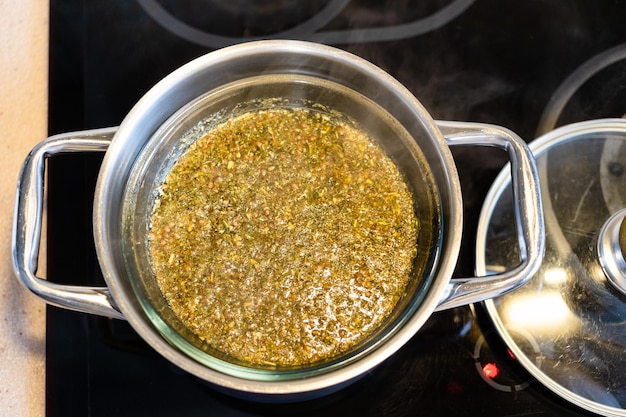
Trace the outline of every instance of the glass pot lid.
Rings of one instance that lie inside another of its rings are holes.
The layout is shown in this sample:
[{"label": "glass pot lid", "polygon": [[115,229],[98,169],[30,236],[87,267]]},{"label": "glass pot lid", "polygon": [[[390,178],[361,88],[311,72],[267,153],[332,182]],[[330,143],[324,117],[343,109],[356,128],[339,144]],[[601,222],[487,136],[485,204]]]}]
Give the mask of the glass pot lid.
[{"label": "glass pot lid", "polygon": [[[543,136],[530,144],[538,164],[545,215],[546,235],[546,251],[544,261],[538,273],[522,288],[487,302],[485,306],[497,329],[512,352],[527,370],[542,383],[561,397],[585,409],[605,415],[626,416],[626,264],[624,260],[626,228],[621,226],[626,213],[626,119],[603,119],[568,125]],[[510,226],[514,215],[510,182],[503,173],[496,180],[484,204],[479,223],[477,239],[477,271],[479,275],[494,273],[519,263],[516,231]]]}]

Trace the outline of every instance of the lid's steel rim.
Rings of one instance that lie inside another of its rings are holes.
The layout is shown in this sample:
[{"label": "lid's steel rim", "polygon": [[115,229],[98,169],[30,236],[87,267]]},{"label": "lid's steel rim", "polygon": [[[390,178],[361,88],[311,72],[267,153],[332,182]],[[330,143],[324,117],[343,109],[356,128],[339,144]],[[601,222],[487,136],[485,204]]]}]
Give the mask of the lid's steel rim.
[{"label": "lid's steel rim", "polygon": [[[493,298],[483,302],[483,303],[495,327],[507,346],[528,372],[550,390],[571,403],[589,411],[607,416],[626,416],[626,409],[618,408],[598,403],[573,392],[546,375],[523,351],[514,340],[501,318]],[[593,120],[577,123],[561,127],[544,135],[532,142],[529,146],[535,158],[555,147],[582,135],[591,134],[608,134],[618,132],[624,134],[626,130],[626,120],[617,118]],[[497,203],[510,183],[508,176],[509,168],[508,163],[497,177],[487,195],[480,214],[476,240],[476,275],[486,275],[493,273],[487,269],[486,257],[487,231]],[[543,198],[546,220],[548,222],[550,198]],[[620,211],[614,215],[619,218],[620,223],[625,214]],[[546,192],[542,186],[542,193]]]}]

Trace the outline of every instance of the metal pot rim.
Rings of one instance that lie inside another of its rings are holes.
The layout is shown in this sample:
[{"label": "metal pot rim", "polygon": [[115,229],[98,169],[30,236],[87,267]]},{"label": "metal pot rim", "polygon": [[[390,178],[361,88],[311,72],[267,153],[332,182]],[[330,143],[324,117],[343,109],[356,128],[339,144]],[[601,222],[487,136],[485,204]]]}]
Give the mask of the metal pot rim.
[{"label": "metal pot rim", "polygon": [[[117,306],[134,329],[153,347],[169,360],[183,369],[203,379],[223,387],[240,391],[263,394],[291,394],[323,390],[333,386],[338,387],[371,369],[395,352],[412,337],[436,308],[455,266],[460,246],[462,225],[462,209],[460,186],[452,157],[445,140],[435,123],[422,106],[401,84],[379,68],[365,60],[331,47],[299,41],[259,41],[230,47],[207,54],[176,70],[152,88],[128,114],[119,128],[105,156],[99,175],[94,201],[94,233],[97,253],[104,276]],[[181,92],[194,77],[199,77],[205,69],[264,53],[275,54],[292,54],[296,56],[316,56],[366,72],[388,88],[394,89],[402,99],[411,104],[431,138],[439,146],[449,180],[450,205],[442,207],[442,211],[447,212],[445,237],[437,269],[436,277],[418,311],[386,344],[358,361],[334,371],[304,379],[285,382],[253,381],[223,374],[199,364],[179,351],[162,338],[140,308],[129,300],[128,288],[120,281],[121,268],[110,255],[115,249],[117,236],[112,236],[117,205],[110,197],[110,190],[123,186],[124,176],[120,174],[119,164],[132,164],[133,155],[128,150],[128,143],[138,136],[149,138],[146,121],[160,118],[164,121],[174,110],[190,101],[190,97]],[[169,103],[168,111],[163,110],[161,104],[166,97]]]}]

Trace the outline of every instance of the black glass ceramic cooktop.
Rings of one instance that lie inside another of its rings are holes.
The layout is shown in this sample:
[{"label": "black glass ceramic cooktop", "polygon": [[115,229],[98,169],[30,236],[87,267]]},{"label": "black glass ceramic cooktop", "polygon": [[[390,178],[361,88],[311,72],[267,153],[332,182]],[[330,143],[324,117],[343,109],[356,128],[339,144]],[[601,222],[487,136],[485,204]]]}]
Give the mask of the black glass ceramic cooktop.
[{"label": "black glass ceramic cooktop", "polygon": [[[389,72],[412,91],[436,119],[488,122],[508,127],[530,142],[539,132],[565,123],[603,117],[621,117],[626,111],[626,3],[619,1],[570,1],[434,0],[430,1],[284,0],[231,0],[178,1],[160,0],[52,0],[50,14],[50,134],[118,125],[135,102],[153,85],[177,67],[205,53],[238,42],[260,38],[289,38],[311,40],[336,46],[366,58]],[[126,323],[48,307],[47,314],[47,368],[46,411],[48,416],[153,416],[168,415],[203,416],[316,415],[455,416],[584,415],[549,392],[522,370],[501,342],[479,304],[434,314],[409,344],[357,382],[325,398],[293,404],[265,404],[229,398],[170,364],[145,344]],[[91,213],[94,186],[102,155],[64,155],[49,160],[48,278],[53,281],[81,285],[103,285],[93,245]],[[453,148],[462,184],[466,223],[457,276],[472,276],[476,223],[483,198],[505,161],[505,155],[491,149]]]}]

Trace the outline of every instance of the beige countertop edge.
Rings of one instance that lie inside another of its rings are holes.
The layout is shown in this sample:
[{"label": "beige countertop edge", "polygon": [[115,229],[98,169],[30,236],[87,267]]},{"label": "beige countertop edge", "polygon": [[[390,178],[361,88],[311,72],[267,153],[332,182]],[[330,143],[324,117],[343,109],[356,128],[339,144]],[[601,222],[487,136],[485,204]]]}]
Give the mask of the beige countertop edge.
[{"label": "beige countertop edge", "polygon": [[21,286],[13,274],[11,256],[11,235],[17,177],[22,163],[31,148],[47,136],[49,3],[41,0],[0,0],[0,165],[2,172],[0,179],[0,207],[2,211],[0,218],[0,248],[3,260],[0,265],[0,416],[43,416],[45,412],[45,304]]}]

